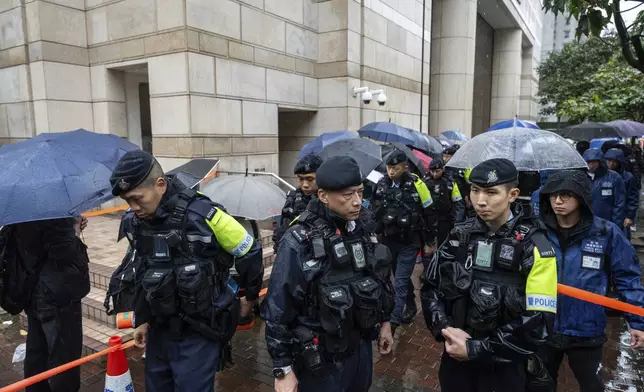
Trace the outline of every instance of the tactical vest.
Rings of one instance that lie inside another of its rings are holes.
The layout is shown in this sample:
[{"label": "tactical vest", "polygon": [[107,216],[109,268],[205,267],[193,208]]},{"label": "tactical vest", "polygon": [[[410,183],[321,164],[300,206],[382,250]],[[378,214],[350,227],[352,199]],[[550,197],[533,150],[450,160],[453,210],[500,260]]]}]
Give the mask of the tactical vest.
[{"label": "tactical vest", "polygon": [[389,275],[391,255],[387,247],[378,243],[373,235],[366,237],[347,237],[331,229],[326,221],[306,210],[298,219],[298,223],[305,227],[309,235],[296,235],[297,240],[311,242],[313,257],[308,263],[322,262],[328,264],[323,269],[324,273],[312,283],[309,293],[309,314],[319,320],[322,328],[320,344],[324,352],[336,358],[344,356],[353,352],[361,338],[372,340],[377,336],[377,328],[384,315],[392,312],[394,303]]},{"label": "tactical vest", "polygon": [[377,197],[382,200],[381,207],[385,210],[376,212],[381,217],[385,235],[406,234],[412,231],[418,230],[423,224],[421,203],[423,208],[432,204],[432,199],[425,185],[417,176],[412,174],[412,177],[401,183],[399,187],[395,188],[388,184],[382,183],[377,187],[376,192]]},{"label": "tactical vest", "polygon": [[[522,272],[525,246],[530,239],[538,248],[550,251],[552,248],[545,235],[538,227],[518,223],[509,233],[496,233],[491,236],[483,232],[469,232],[466,223],[456,225],[459,241],[456,260],[465,260],[464,263],[447,263],[441,272],[441,285],[446,298],[455,300],[454,318],[457,327],[464,328],[472,333],[474,338],[478,336],[486,336],[497,328],[519,318],[526,308],[525,302],[526,276]],[[466,303],[455,299],[465,297]]]},{"label": "tactical vest", "polygon": [[451,200],[453,188],[453,183],[448,178],[444,177],[437,180],[429,178],[426,183],[427,186],[432,195],[433,202],[432,207],[439,214],[436,218],[443,219],[452,219],[452,202]]},{"label": "tactical vest", "polygon": [[135,230],[135,249],[145,266],[145,272],[142,280],[142,284],[152,315],[161,320],[176,316],[210,321],[214,319],[214,313],[218,313],[221,309],[217,309],[216,300],[227,289],[228,270],[233,266],[234,258],[222,250],[215,255],[205,255],[198,249],[194,242],[190,242],[186,234],[187,212],[193,212],[205,218],[213,208],[211,204],[199,201],[200,196],[193,190],[186,188],[172,197],[166,205],[172,210],[162,227],[152,226],[143,221],[139,221]]}]

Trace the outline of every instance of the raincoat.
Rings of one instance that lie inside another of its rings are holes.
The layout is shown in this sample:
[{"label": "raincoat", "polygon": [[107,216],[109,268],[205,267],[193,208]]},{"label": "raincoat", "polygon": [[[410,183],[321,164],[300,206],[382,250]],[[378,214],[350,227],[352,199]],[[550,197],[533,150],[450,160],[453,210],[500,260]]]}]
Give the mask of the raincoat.
[{"label": "raincoat", "polygon": [[639,188],[636,180],[632,173],[624,169],[627,167],[627,161],[623,151],[619,149],[609,149],[605,155],[605,159],[609,159],[619,161],[620,165],[616,172],[620,174],[624,180],[626,191],[626,196],[625,217],[635,221],[636,213],[639,206]]},{"label": "raincoat", "polygon": [[601,162],[601,166],[594,173],[590,173],[592,188],[592,210],[595,216],[611,221],[621,228],[625,217],[626,193],[626,189],[622,177],[617,173],[607,168],[603,154],[599,149],[592,148],[585,151],[583,156],[586,162],[596,160]]},{"label": "raincoat", "polygon": [[[593,214],[591,207],[591,188],[585,175],[579,171],[554,174],[541,191],[541,217],[548,229],[548,237],[554,248],[558,265],[558,282],[563,284],[605,296],[608,290],[608,272],[612,273],[614,282],[618,292],[626,302],[639,306],[644,306],[644,288],[641,283],[641,270],[635,251],[620,229],[616,225]],[[559,294],[557,314],[554,327],[554,333],[575,337],[590,338],[603,336],[607,323],[606,310],[601,306]],[[549,200],[549,195],[563,190],[571,192],[578,196],[582,209],[580,222],[564,236],[558,225]],[[639,330],[644,329],[644,318],[626,313],[626,319],[632,328]]]}]

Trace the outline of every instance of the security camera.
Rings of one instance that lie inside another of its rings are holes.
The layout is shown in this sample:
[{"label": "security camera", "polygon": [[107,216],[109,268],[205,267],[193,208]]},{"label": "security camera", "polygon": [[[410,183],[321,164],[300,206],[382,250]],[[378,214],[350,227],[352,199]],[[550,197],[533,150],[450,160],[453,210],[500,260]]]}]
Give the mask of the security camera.
[{"label": "security camera", "polygon": [[381,106],[385,106],[386,102],[387,102],[387,98],[385,94],[383,93],[382,93],[378,95],[378,99],[377,100],[379,105]]},{"label": "security camera", "polygon": [[364,103],[364,104],[368,104],[371,102],[372,98],[373,97],[371,92],[369,91],[367,91],[362,93],[362,99]]}]

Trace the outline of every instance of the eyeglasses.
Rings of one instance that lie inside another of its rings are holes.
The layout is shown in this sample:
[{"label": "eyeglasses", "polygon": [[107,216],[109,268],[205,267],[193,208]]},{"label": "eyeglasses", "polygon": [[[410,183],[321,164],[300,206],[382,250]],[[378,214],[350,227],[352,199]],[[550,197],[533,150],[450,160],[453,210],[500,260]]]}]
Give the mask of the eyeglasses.
[{"label": "eyeglasses", "polygon": [[573,195],[572,193],[568,192],[558,192],[550,195],[550,200],[554,201],[558,198],[560,198],[563,202],[567,202]]}]

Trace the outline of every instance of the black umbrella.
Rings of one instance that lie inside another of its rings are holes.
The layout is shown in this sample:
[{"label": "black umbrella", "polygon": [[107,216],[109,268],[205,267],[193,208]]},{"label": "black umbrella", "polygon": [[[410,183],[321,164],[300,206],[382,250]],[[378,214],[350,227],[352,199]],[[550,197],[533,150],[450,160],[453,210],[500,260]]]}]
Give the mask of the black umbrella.
[{"label": "black umbrella", "polygon": [[427,173],[420,159],[413,152],[410,148],[401,143],[395,142],[388,145],[382,146],[383,162],[387,162],[386,161],[389,155],[393,153],[396,149],[401,150],[405,153],[408,159],[410,166],[411,171],[423,178]]},{"label": "black umbrella", "polygon": [[588,122],[564,128],[561,134],[564,138],[572,139],[576,141],[585,140],[589,141],[593,139],[601,138],[620,137],[618,138],[629,137],[617,127],[617,126],[605,123],[600,123]]},{"label": "black umbrella", "polygon": [[325,147],[319,155],[323,160],[340,156],[349,156],[355,159],[359,166],[362,172],[363,179],[382,162],[381,155],[381,150],[380,146],[364,138],[358,139],[347,139],[336,142]]},{"label": "black umbrella", "polygon": [[436,153],[442,153],[443,147],[441,143],[437,139],[433,137],[414,130],[409,129],[410,134],[414,140],[414,144],[406,144],[409,146],[417,149],[427,154]]},{"label": "black umbrella", "polygon": [[196,159],[193,159],[186,163],[168,172],[167,175],[173,175],[187,187],[193,188],[213,170],[219,161],[216,159],[207,159],[200,158]]}]

